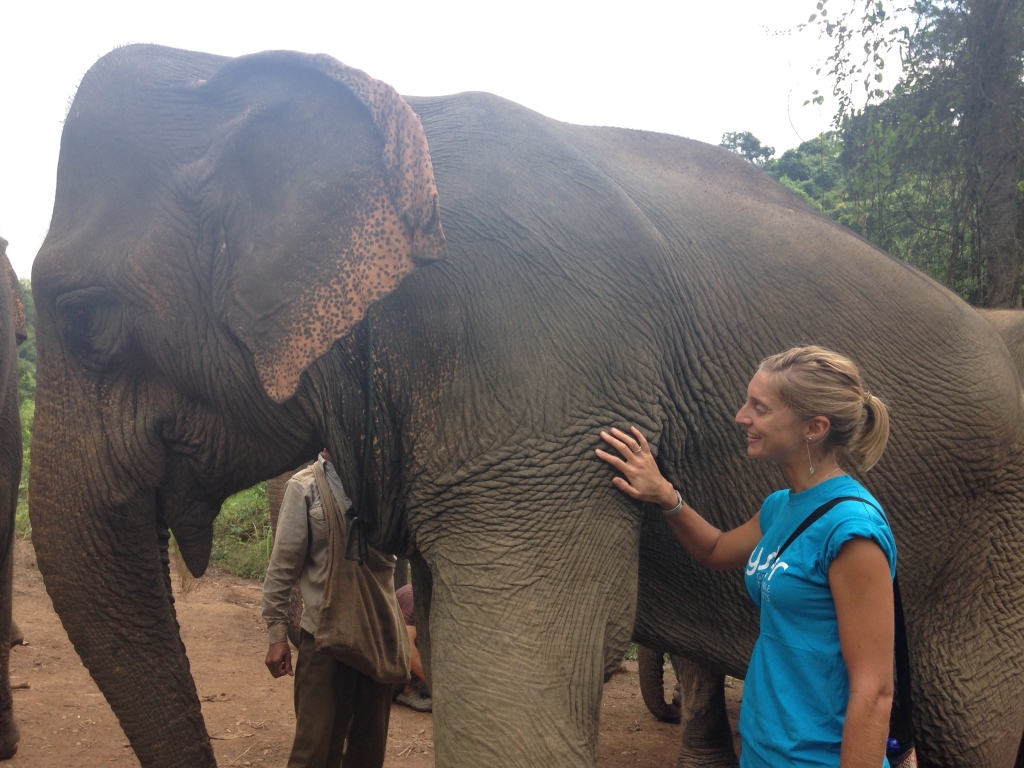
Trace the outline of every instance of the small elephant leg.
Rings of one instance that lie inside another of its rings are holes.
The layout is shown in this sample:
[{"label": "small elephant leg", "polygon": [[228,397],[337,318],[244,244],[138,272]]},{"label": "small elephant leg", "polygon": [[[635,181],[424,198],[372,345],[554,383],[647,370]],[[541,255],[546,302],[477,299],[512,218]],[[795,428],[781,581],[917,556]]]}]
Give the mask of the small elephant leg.
[{"label": "small elephant leg", "polygon": [[680,685],[681,747],[677,762],[677,768],[738,768],[739,763],[733,745],[733,735],[727,714],[725,698],[725,676],[695,662],[680,656],[672,655],[671,659]]},{"label": "small elephant leg", "polygon": [[431,658],[432,660],[430,621],[433,582],[430,570],[421,554],[417,552],[410,558],[411,576],[414,598],[414,604],[417,632],[416,646],[419,651],[427,685],[431,685]]},{"label": "small elephant leg", "polygon": [[666,702],[664,696],[664,651],[643,645],[638,645],[638,665],[639,683],[643,699],[649,711],[661,722],[680,723],[680,707],[678,701]]}]

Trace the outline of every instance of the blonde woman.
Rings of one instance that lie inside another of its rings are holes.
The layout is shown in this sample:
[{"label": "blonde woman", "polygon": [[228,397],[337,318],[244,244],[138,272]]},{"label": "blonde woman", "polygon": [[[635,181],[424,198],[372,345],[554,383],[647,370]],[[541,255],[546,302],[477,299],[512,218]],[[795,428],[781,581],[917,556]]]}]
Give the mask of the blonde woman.
[{"label": "blonde woman", "polygon": [[[746,400],[734,420],[746,432],[748,457],[778,463],[789,487],[771,494],[748,522],[724,533],[704,520],[660,473],[644,436],[635,428],[600,433],[603,439],[618,455],[598,449],[597,455],[622,473],[611,482],[632,498],[660,505],[675,536],[697,562],[712,570],[744,568],[747,589],[760,611],[760,633],[748,667],[741,712],[742,768],[777,768],[785,765],[875,768],[886,764],[885,752],[893,690],[895,540],[876,499],[845,470],[867,471],[880,459],[888,439],[889,421],[885,404],[864,390],[856,365],[840,354],[816,346],[798,347],[765,359],[748,385]],[[799,534],[779,556],[779,549],[814,511],[842,496],[864,499],[837,503]]]}]

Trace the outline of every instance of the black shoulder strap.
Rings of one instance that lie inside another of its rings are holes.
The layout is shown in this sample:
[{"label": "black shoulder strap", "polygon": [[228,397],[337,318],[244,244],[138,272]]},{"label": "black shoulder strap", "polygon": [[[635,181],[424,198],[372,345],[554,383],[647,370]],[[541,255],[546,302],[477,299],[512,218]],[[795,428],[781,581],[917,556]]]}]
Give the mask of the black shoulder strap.
[{"label": "black shoulder strap", "polygon": [[893,582],[895,614],[895,656],[897,701],[899,708],[898,713],[891,723],[891,735],[898,740],[900,750],[896,756],[904,753],[914,746],[913,731],[911,677],[909,652],[906,628],[898,578],[898,574]]},{"label": "black shoulder strap", "polygon": [[373,515],[369,497],[372,448],[374,436],[374,412],[375,406],[373,373],[374,367],[372,325],[370,311],[367,310],[365,319],[366,335],[366,362],[365,383],[366,411],[362,451],[361,473],[358,482],[358,491],[353,504],[346,514],[348,521],[349,535],[345,556],[346,560],[357,560],[361,566],[369,559],[369,538]]},{"label": "black shoulder strap", "polygon": [[[891,735],[896,738],[901,746],[900,755],[913,746],[912,698],[910,676],[910,662],[906,628],[899,585],[898,576],[893,581],[895,633],[894,641],[897,699],[899,708],[897,717],[892,720]],[[884,511],[872,502],[857,496],[845,496],[834,498],[818,507],[800,524],[776,553],[776,561],[780,558],[783,551],[811,525],[840,503],[846,501],[860,501],[873,507],[887,520]]]},{"label": "black shoulder strap", "polygon": [[885,517],[884,514],[877,506],[863,498],[854,496],[842,496],[831,499],[815,509],[810,514],[794,531],[776,553],[777,560],[788,547],[796,539],[811,525],[840,503],[846,501],[859,501],[868,504],[876,509]]}]

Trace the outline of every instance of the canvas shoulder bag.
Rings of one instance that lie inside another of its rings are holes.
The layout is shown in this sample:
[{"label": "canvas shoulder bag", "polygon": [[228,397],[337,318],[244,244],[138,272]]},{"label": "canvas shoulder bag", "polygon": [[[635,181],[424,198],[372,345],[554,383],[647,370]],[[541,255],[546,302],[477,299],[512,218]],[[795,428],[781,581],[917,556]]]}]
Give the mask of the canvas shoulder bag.
[{"label": "canvas shoulder bag", "polygon": [[[892,768],[917,768],[916,751],[913,738],[912,703],[909,653],[906,628],[897,574],[893,581],[895,620],[894,655],[897,709],[890,721],[890,730],[887,742],[887,757]],[[876,505],[864,498],[855,496],[843,496],[831,499],[814,510],[794,531],[776,553],[776,561],[780,558],[784,550],[810,526],[838,504],[845,501],[860,501],[873,507],[887,520],[885,513]]]},{"label": "canvas shoulder bag", "polygon": [[346,559],[345,554],[348,541],[347,525],[342,511],[330,488],[321,465],[318,461],[312,468],[328,524],[328,566],[320,612],[320,620],[315,636],[316,650],[336,658],[379,683],[405,683],[409,678],[411,651],[404,619],[395,595],[394,584],[395,558],[372,549],[363,564]]}]

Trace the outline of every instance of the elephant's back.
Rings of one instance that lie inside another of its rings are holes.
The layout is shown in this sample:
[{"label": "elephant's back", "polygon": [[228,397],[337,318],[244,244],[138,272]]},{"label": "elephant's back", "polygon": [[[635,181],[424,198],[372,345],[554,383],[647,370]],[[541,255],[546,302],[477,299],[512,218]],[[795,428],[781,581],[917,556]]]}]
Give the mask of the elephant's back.
[{"label": "elephant's back", "polygon": [[[609,312],[619,308],[658,332],[645,334],[657,349],[699,355],[711,370],[707,380],[742,388],[758,360],[789,345],[813,342],[829,345],[854,357],[865,368],[868,380],[915,425],[916,435],[963,447],[962,458],[1011,449],[1021,421],[1019,386],[1014,366],[997,334],[973,309],[938,283],[813,210],[764,173],[732,153],[681,137],[635,130],[569,125],[490,94],[469,93],[410,101],[422,119],[430,145],[452,257],[458,262],[486,262],[486,269],[500,271],[507,260],[559,277],[569,270]],[[958,435],[947,434],[954,421],[934,418],[936,408],[957,414]]]}]

